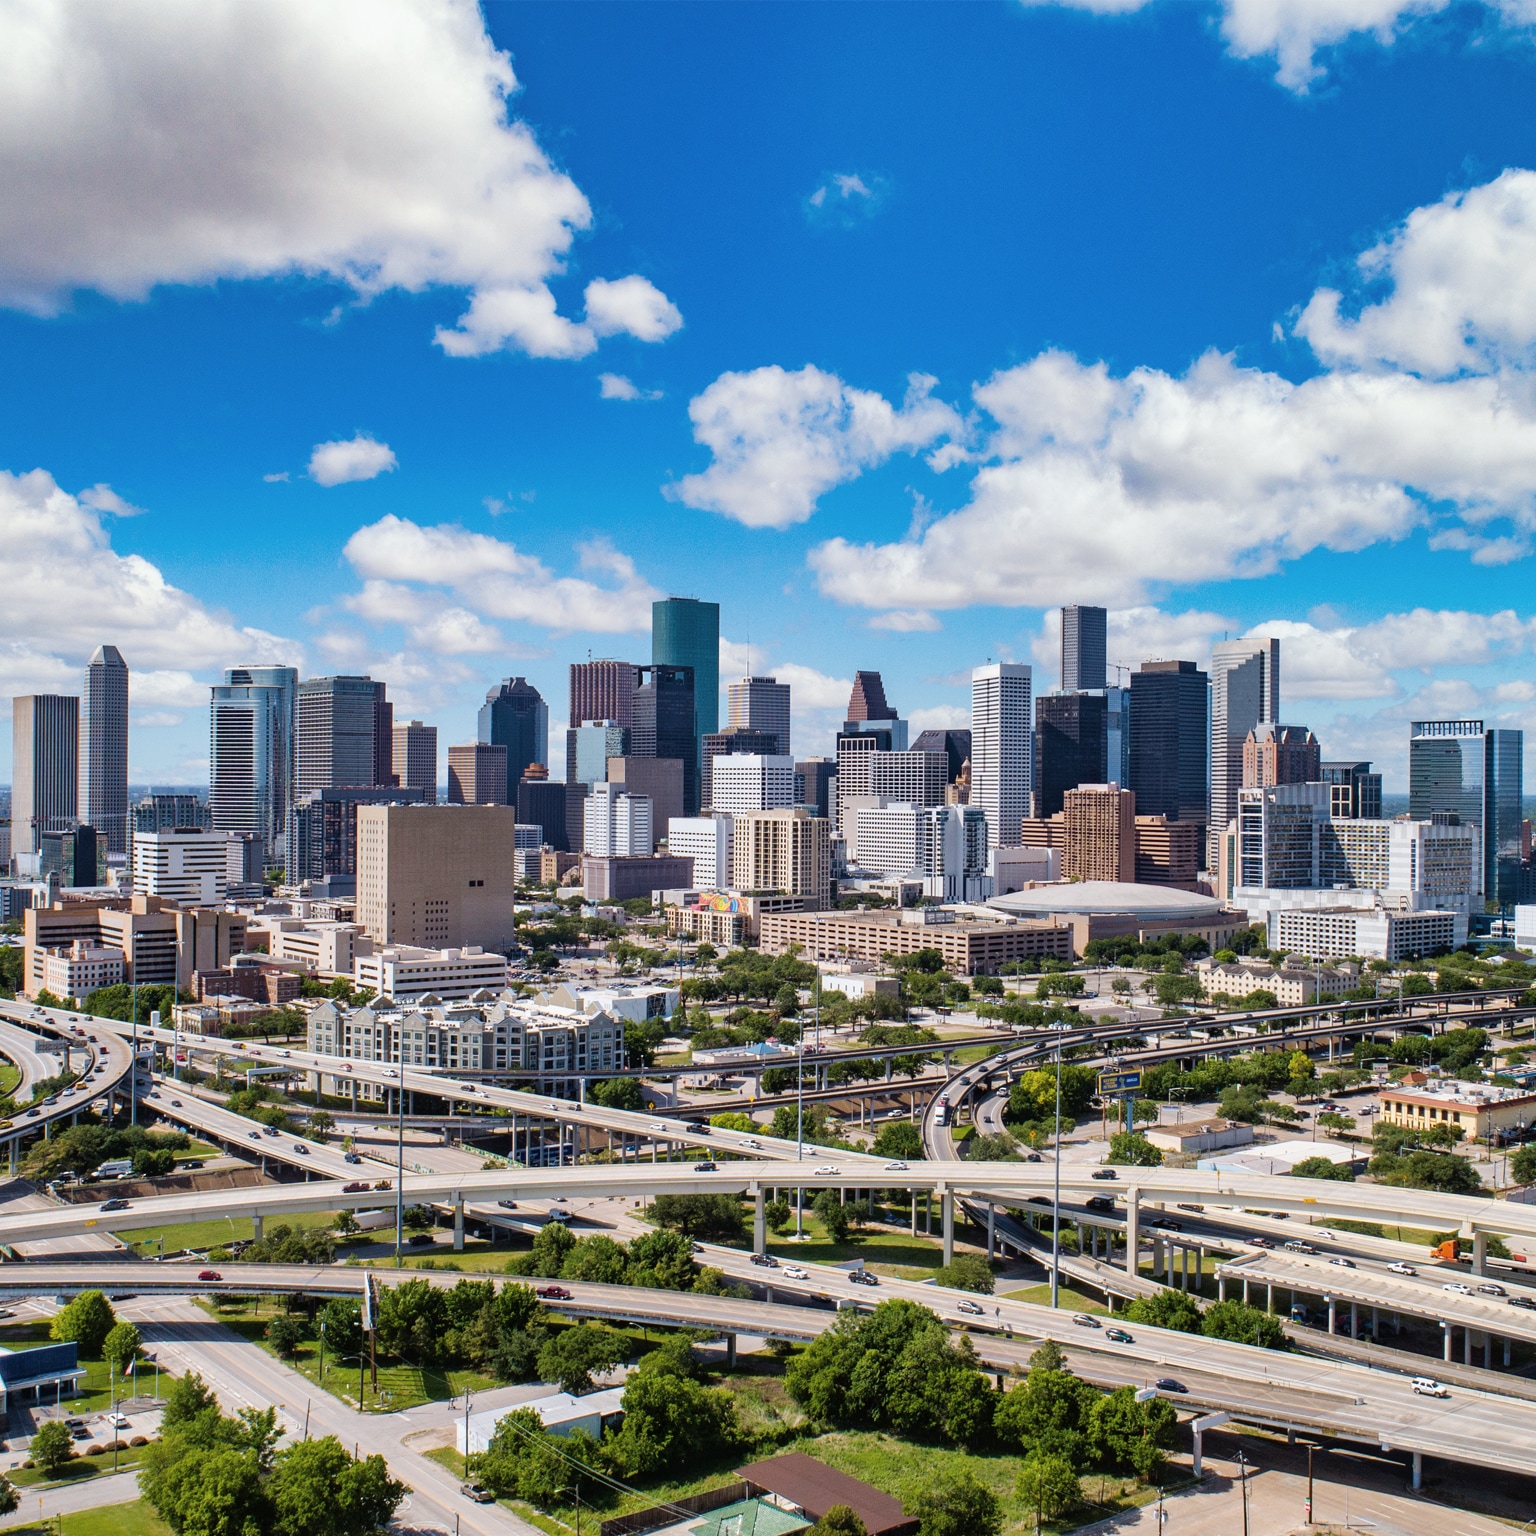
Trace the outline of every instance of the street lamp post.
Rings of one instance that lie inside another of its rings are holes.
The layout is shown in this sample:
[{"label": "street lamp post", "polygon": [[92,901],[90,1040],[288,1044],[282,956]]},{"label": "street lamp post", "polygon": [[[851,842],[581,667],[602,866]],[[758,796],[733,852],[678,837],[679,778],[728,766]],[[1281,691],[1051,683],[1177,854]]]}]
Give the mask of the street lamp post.
[{"label": "street lamp post", "polygon": [[1056,1037],[1056,1088],[1053,1167],[1053,1201],[1051,1295],[1051,1306],[1054,1310],[1058,1306],[1060,1242],[1060,1166],[1061,1144],[1062,1048],[1060,1031]]},{"label": "street lamp post", "polygon": [[404,1090],[404,1051],[402,1048],[400,1069],[397,1078],[397,1174],[396,1182],[397,1204],[396,1268],[402,1267],[404,1238],[403,1217],[404,1208],[403,1193],[403,1148]]}]

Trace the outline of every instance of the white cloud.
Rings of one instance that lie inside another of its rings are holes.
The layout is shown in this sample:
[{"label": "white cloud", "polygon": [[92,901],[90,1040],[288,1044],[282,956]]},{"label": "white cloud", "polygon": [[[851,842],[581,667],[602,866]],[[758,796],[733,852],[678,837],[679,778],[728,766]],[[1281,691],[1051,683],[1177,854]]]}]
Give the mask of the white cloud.
[{"label": "white cloud", "polygon": [[[1302,92],[1323,73],[1314,56],[1320,51],[1358,34],[1367,34],[1386,47],[1413,22],[1446,9],[1452,0],[1220,0],[1223,34],[1233,55],[1244,58],[1271,57],[1276,61],[1278,83]],[[1103,14],[1121,14],[1141,9],[1153,0],[1022,0],[1026,4],[1056,4]],[[1526,26],[1536,19],[1536,10],[1528,0],[1485,0],[1485,6],[1495,17],[1513,26]]]},{"label": "white cloud", "polygon": [[107,484],[103,482],[79,493],[78,499],[84,505],[98,512],[119,517],[132,517],[140,515],[144,510],[127,502]]},{"label": "white cloud", "polygon": [[650,628],[652,602],[662,594],[639,577],[630,558],[606,545],[590,544],[578,547],[583,569],[609,578],[607,585],[576,577],[556,577],[538,558],[521,552],[511,542],[449,524],[428,527],[391,515],[356,531],[342,551],[365,584],[363,593],[347,601],[356,610],[387,623],[392,587],[373,587],[374,583],[394,583],[419,598],[422,588],[443,588],[465,615],[444,630],[442,617],[454,607],[430,608],[413,601],[394,616],[399,622],[425,624],[429,615],[440,643],[456,634],[471,637],[482,634],[468,623],[471,618],[522,622],[555,631],[636,632]]},{"label": "white cloud", "polygon": [[190,705],[207,702],[206,690],[192,680],[191,671],[257,660],[297,662],[298,646],[261,631],[242,627],[166,581],[160,569],[140,556],[115,552],[100,511],[61,489],[47,472],[39,469],[18,476],[0,470],[0,527],[6,529],[0,571],[7,599],[0,606],[0,695],[37,691],[78,692],[83,664],[99,643],[117,644],[131,668],[134,704]]},{"label": "white cloud", "polygon": [[1363,283],[1391,282],[1390,296],[1361,308],[1356,318],[1342,318],[1343,298],[1336,289],[1319,289],[1302,312],[1295,329],[1327,365],[1393,366],[1439,377],[1529,364],[1536,337],[1536,172],[1511,168],[1490,183],[1450,195],[1437,203],[1414,210],[1399,229],[1360,257],[1357,264]]},{"label": "white cloud", "polygon": [[827,176],[806,199],[805,212],[811,222],[852,227],[854,223],[875,213],[885,200],[890,189],[889,178],[869,173],[841,172]]},{"label": "white cloud", "polygon": [[324,442],[314,446],[306,471],[317,484],[328,487],[350,482],[370,480],[397,467],[396,456],[387,444],[381,443],[360,432],[353,439]]},{"label": "white cloud", "polygon": [[606,372],[599,375],[601,398],[628,401],[650,401],[662,398],[662,390],[642,390],[626,376]]},{"label": "white cloud", "polygon": [[644,277],[631,275],[614,281],[599,278],[588,284],[585,293],[587,323],[595,335],[603,337],[625,333],[645,342],[660,342],[683,326],[682,315],[671,301]]},{"label": "white cloud", "polygon": [[910,740],[915,742],[919,734],[928,730],[967,730],[971,728],[972,715],[968,707],[957,705],[940,705],[916,708],[910,711]]},{"label": "white cloud", "polygon": [[[470,292],[470,306],[457,329],[440,331],[438,341],[455,356],[514,346],[542,356],[580,356],[594,345],[592,327],[559,319],[547,283],[562,271],[574,237],[592,226],[591,207],[572,179],[553,165],[526,124],[507,115],[518,86],[508,55],[493,47],[473,0],[264,0],[125,0],[110,6],[61,0],[49,5],[11,5],[0,11],[0,180],[8,215],[0,227],[0,301],[39,314],[55,314],[78,288],[132,301],[161,285],[301,275],[342,283],[363,300],[387,290],[444,286]],[[639,322],[656,330],[664,309]]]},{"label": "white cloud", "polygon": [[867,627],[905,633],[918,632],[932,633],[942,629],[942,624],[934,615],[924,610],[895,610],[869,618]]},{"label": "white cloud", "polygon": [[290,472],[286,471],[281,471],[264,474],[262,480],[266,483],[288,483],[291,478]]},{"label": "white cloud", "polygon": [[666,495],[691,507],[719,512],[750,527],[784,528],[810,518],[821,494],[902,452],[914,452],[962,431],[964,425],[952,407],[931,398],[934,378],[910,374],[905,402],[898,409],[878,393],[855,388],[811,365],[793,373],[775,365],[722,375],[689,403],[696,441],[711,449],[710,467],[666,488]]}]

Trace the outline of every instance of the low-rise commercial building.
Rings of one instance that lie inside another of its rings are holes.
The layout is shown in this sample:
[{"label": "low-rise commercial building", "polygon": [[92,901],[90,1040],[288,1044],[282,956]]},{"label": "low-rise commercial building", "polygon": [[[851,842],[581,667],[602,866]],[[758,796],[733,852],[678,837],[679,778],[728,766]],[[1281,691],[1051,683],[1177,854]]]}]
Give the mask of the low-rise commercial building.
[{"label": "low-rise commercial building", "polygon": [[599,856],[588,854],[582,858],[583,892],[587,900],[620,902],[641,898],[650,898],[655,891],[691,885],[693,879],[691,858],[670,856]]},{"label": "low-rise commercial building", "polygon": [[1439,1124],[1460,1127],[1467,1142],[1519,1133],[1536,1124],[1536,1094],[1524,1089],[1492,1085],[1446,1082],[1443,1086],[1410,1088],[1399,1085],[1385,1087],[1380,1096],[1380,1122],[1421,1130]]},{"label": "low-rise commercial building", "polygon": [[1265,961],[1245,960],[1224,964],[1204,960],[1197,963],[1196,973],[1208,998],[1221,995],[1242,998],[1255,991],[1267,991],[1275,995],[1277,1006],[1298,1007],[1345,995],[1359,985],[1359,969],[1353,964],[1311,968],[1289,965],[1273,965]]},{"label": "low-rise commercial building", "polygon": [[497,994],[507,986],[507,963],[504,955],[475,946],[437,950],[402,945],[381,947],[354,957],[353,980],[359,986],[371,986],[380,996],[398,999],[431,995],[442,1001],[466,999],[486,990]]},{"label": "low-rise commercial building", "polygon": [[1383,959],[1392,962],[1453,950],[1467,941],[1467,918],[1462,912],[1391,909],[1380,904],[1379,892],[1357,893],[1377,900],[1354,905],[1346,899],[1356,893],[1344,892],[1286,892],[1287,896],[1304,895],[1333,896],[1335,900],[1314,905],[1274,905],[1267,913],[1268,946],[1317,958],[1354,956]]},{"label": "low-rise commercial building", "polygon": [[1220,1118],[1207,1118],[1154,1125],[1144,1132],[1149,1143],[1164,1151],[1179,1154],[1197,1154],[1219,1149],[1249,1145],[1255,1140],[1252,1125]]},{"label": "low-rise commercial building", "polygon": [[44,951],[42,959],[42,983],[44,988],[59,998],[83,999],[99,988],[121,984],[124,973],[124,960],[121,950],[76,940],[66,948]]},{"label": "low-rise commercial building", "polygon": [[1072,929],[1053,920],[1036,921],[983,918],[940,908],[919,908],[899,911],[861,911],[766,914],[761,918],[761,947],[769,954],[783,954],[797,945],[802,958],[813,962],[847,957],[878,961],[884,954],[904,955],[935,948],[942,955],[944,968],[955,975],[995,974],[1005,962],[1044,958],[1072,959]]}]

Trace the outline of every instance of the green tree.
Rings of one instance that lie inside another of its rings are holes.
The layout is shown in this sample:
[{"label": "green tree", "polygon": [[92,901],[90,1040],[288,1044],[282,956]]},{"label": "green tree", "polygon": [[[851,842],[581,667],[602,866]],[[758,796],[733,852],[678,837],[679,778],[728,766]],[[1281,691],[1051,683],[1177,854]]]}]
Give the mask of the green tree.
[{"label": "green tree", "polygon": [[739,1133],[751,1135],[759,1129],[750,1116],[740,1112],[722,1112],[710,1117],[709,1123],[712,1127],[726,1129]]},{"label": "green tree", "polygon": [[106,1336],[102,1346],[102,1357],[113,1365],[119,1378],[126,1376],[141,1344],[140,1330],[131,1322],[123,1321],[115,1324]]},{"label": "green tree", "polygon": [[297,1442],[279,1454],[265,1490],[276,1518],[271,1528],[275,1536],[376,1536],[387,1528],[408,1490],[405,1484],[392,1478],[382,1455],[356,1460],[334,1436]]},{"label": "green tree", "polygon": [[30,1442],[29,1455],[46,1476],[51,1477],[74,1455],[71,1433],[61,1420],[51,1420],[40,1426]]},{"label": "green tree", "polygon": [[1125,1314],[1128,1321],[1193,1333],[1200,1332],[1201,1311],[1197,1303],[1186,1293],[1169,1288],[1164,1288],[1151,1297],[1138,1297],[1129,1304]]},{"label": "green tree", "polygon": [[765,1220],[768,1230],[776,1234],[781,1234],[788,1228],[792,1215],[792,1209],[789,1202],[781,1199],[767,1202],[765,1206]]},{"label": "green tree", "polygon": [[437,1361],[440,1340],[446,1325],[446,1307],[443,1293],[425,1279],[418,1278],[396,1286],[380,1288],[377,1302],[376,1325],[378,1347],[390,1354],[405,1357],[419,1365],[429,1365]]},{"label": "green tree", "polygon": [[1536,1182],[1536,1145],[1527,1145],[1519,1148],[1511,1157],[1509,1166],[1512,1177],[1519,1183],[1526,1184]]},{"label": "green tree", "polygon": [[691,1238],[704,1238],[720,1241],[740,1240],[745,1234],[745,1222],[739,1197],[735,1195],[686,1194],[656,1196],[652,1203],[651,1216],[658,1225],[671,1229]]},{"label": "green tree", "polygon": [[360,1308],[357,1302],[347,1298],[338,1298],[325,1304],[317,1315],[317,1334],[333,1357],[357,1354],[362,1342]]},{"label": "green tree", "polygon": [[920,1520],[919,1536],[1000,1536],[1003,1520],[1000,1502],[992,1492],[967,1471],[942,1469],[925,1479],[920,1490],[904,1504],[904,1512]]},{"label": "green tree", "polygon": [[1066,1369],[1065,1357],[1059,1346],[1049,1343],[1034,1351],[1025,1380],[1005,1394],[996,1406],[994,1424],[998,1437],[1005,1443],[1029,1452],[1063,1456],[1072,1467],[1084,1465],[1087,1458],[1087,1419],[1098,1393]]},{"label": "green tree", "polygon": [[632,1268],[628,1278],[631,1284],[654,1288],[684,1291],[691,1289],[697,1276],[697,1267],[692,1256],[691,1241],[681,1233],[664,1230],[647,1233],[632,1241],[629,1247]]},{"label": "green tree", "polygon": [[1027,1457],[1020,1469],[1017,1481],[1017,1492],[1027,1508],[1034,1513],[1036,1531],[1041,1529],[1045,1521],[1058,1519],[1081,1502],[1080,1484],[1071,1462],[1063,1455],[1046,1452],[1036,1452]]},{"label": "green tree", "polygon": [[934,1277],[937,1285],[956,1288],[982,1294],[993,1294],[995,1281],[991,1265],[980,1255],[962,1254],[956,1256],[951,1263],[938,1269]]},{"label": "green tree", "polygon": [[848,1236],[850,1223],[848,1212],[835,1190],[823,1189],[817,1193],[812,1202],[812,1210],[821,1222],[831,1240],[836,1243],[845,1242]]},{"label": "green tree", "polygon": [[1290,1080],[1307,1082],[1314,1078],[1316,1074],[1314,1063],[1304,1051],[1298,1050],[1290,1055],[1287,1062],[1287,1069]]},{"label": "green tree", "polygon": [[629,1347],[624,1335],[586,1322],[565,1328],[551,1338],[538,1353],[538,1368],[542,1378],[556,1383],[562,1391],[577,1394],[592,1390],[593,1374],[610,1370],[622,1361]]},{"label": "green tree", "polygon": [[606,1108],[641,1113],[645,1107],[639,1080],[632,1077],[616,1077],[600,1081],[591,1087],[588,1095],[591,1101]]},{"label": "green tree", "polygon": [[1341,1181],[1353,1181],[1354,1175],[1347,1164],[1334,1163],[1331,1159],[1321,1156],[1313,1156],[1302,1160],[1291,1167],[1291,1176],[1297,1177]]},{"label": "green tree", "polygon": [[0,1516],[15,1512],[19,1506],[20,1499],[16,1489],[12,1483],[4,1477],[0,1475]]},{"label": "green tree", "polygon": [[286,1314],[280,1314],[268,1322],[264,1336],[280,1358],[289,1359],[296,1354],[304,1334],[304,1329],[298,1320]]},{"label": "green tree", "polygon": [[1111,1138],[1108,1163],[1129,1166],[1157,1167],[1163,1163],[1163,1153],[1140,1132],[1131,1131],[1115,1133]]},{"label": "green tree", "polygon": [[197,1372],[190,1372],[172,1381],[166,1392],[165,1407],[162,1412],[162,1432],[168,1431],[190,1422],[209,1410],[217,1411],[218,1403],[217,1397]]},{"label": "green tree", "polygon": [[824,1515],[808,1529],[804,1536],[868,1536],[867,1529],[861,1517],[849,1505],[837,1504],[828,1508]]},{"label": "green tree", "polygon": [[872,1148],[876,1155],[892,1160],[920,1159],[923,1155],[922,1139],[918,1127],[906,1120],[895,1120],[885,1123],[877,1132]]},{"label": "green tree", "polygon": [[[1023,1072],[1010,1091],[1007,1119],[1029,1121],[1054,1118],[1056,1102],[1056,1073],[1054,1067],[1049,1070],[1034,1070]],[[1074,1119],[1084,1115],[1097,1091],[1097,1069],[1069,1063],[1062,1066],[1062,1115]]]},{"label": "green tree", "polygon": [[646,1477],[663,1468],[710,1460],[728,1451],[740,1438],[734,1401],[727,1392],[708,1390],[690,1377],[688,1355],[676,1349],[655,1351],[627,1378],[622,1403],[626,1417],[620,1431],[607,1442],[606,1451],[615,1468],[625,1477]]},{"label": "green tree", "polygon": [[1249,1344],[1268,1349],[1285,1349],[1289,1345],[1280,1319],[1262,1310],[1235,1300],[1216,1303],[1207,1308],[1201,1320],[1199,1331],[1205,1336]]},{"label": "green tree", "polygon": [[76,1343],[81,1357],[100,1358],[104,1342],[116,1323],[115,1315],[104,1294],[98,1290],[89,1290],[81,1293],[55,1315],[50,1326],[50,1336],[56,1341]]},{"label": "green tree", "polygon": [[1126,1386],[1107,1394],[1094,1403],[1089,1416],[1088,1433],[1094,1459],[1100,1467],[1122,1473],[1131,1472],[1144,1479],[1150,1478],[1165,1459],[1165,1453],[1175,1442],[1177,1435],[1177,1415],[1171,1403],[1161,1397],[1145,1403],[1136,1402],[1135,1388]]},{"label": "green tree", "polygon": [[579,1239],[568,1253],[560,1270],[561,1278],[604,1284],[623,1284],[630,1265],[630,1255],[623,1245],[605,1234],[598,1233]]},{"label": "green tree", "polygon": [[975,1134],[967,1139],[964,1150],[967,1159],[973,1161],[1017,1162],[1021,1160],[1017,1150],[1018,1144],[1014,1137],[1005,1132]]}]

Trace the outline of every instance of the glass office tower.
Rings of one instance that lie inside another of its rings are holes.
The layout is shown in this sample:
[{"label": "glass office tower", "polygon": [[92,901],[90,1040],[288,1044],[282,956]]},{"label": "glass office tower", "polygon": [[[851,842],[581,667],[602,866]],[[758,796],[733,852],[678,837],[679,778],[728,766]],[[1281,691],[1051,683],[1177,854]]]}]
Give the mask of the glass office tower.
[{"label": "glass office tower", "polygon": [[690,598],[671,597],[653,602],[652,664],[660,666],[690,669],[693,683],[693,745],[694,783],[698,783],[702,737],[719,730],[719,605]]},{"label": "glass office tower", "polygon": [[518,786],[529,767],[536,763],[548,768],[548,707],[537,689],[520,676],[503,680],[488,691],[478,717],[478,740],[483,743],[506,746],[508,752],[506,804],[517,805]]},{"label": "glass office tower", "polygon": [[1523,801],[1523,731],[1512,729],[1495,729],[1485,732],[1485,817],[1483,828],[1485,894],[1504,908],[1513,907],[1521,898],[1521,869]]},{"label": "glass office tower", "polygon": [[1451,813],[1481,829],[1481,892],[1485,900],[1511,906],[1519,897],[1523,779],[1523,733],[1518,730],[1486,730],[1482,720],[1414,721],[1410,741],[1410,814],[1415,820]]}]

